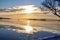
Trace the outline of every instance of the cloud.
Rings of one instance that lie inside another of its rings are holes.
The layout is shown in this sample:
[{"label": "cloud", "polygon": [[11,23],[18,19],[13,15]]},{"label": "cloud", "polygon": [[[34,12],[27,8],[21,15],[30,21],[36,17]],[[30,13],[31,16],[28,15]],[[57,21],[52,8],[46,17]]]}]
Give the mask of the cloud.
[{"label": "cloud", "polygon": [[0,9],[0,12],[14,12],[18,11],[21,12],[28,8],[30,8],[30,7],[34,9],[34,12],[41,12],[40,8],[39,8],[34,5],[24,5],[22,6],[18,6],[10,8],[2,9]]}]

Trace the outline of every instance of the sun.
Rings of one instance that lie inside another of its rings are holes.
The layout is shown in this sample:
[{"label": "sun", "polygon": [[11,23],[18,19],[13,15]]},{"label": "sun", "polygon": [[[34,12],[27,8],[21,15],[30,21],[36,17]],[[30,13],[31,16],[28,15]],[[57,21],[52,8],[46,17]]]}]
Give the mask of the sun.
[{"label": "sun", "polygon": [[34,12],[34,8],[31,6],[26,6],[24,11],[22,12],[29,14]]}]

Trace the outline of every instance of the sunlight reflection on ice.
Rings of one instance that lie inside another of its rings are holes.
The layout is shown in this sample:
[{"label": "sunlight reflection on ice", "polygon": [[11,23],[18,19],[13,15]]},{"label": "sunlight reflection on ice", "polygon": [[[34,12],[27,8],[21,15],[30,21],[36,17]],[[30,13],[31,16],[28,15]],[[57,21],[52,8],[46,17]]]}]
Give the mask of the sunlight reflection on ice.
[{"label": "sunlight reflection on ice", "polygon": [[33,27],[31,26],[30,25],[30,21],[28,19],[27,23],[28,24],[24,26],[24,28],[27,33],[31,33],[33,31]]},{"label": "sunlight reflection on ice", "polygon": [[[46,25],[41,26],[42,24],[42,23],[38,21],[39,22],[34,21],[34,22],[30,20],[24,20],[23,23],[26,23],[21,25],[22,24],[15,24],[11,26],[11,25],[7,27],[7,25],[3,25],[5,26],[2,28],[15,31],[19,33],[22,33],[20,32],[24,33],[28,33],[29,34],[40,31],[46,31],[56,33],[60,33],[60,32],[53,29],[47,28]],[[47,25],[48,27],[50,26],[48,25]],[[39,27],[38,25],[39,23]],[[6,24],[6,23],[5,22],[5,24]],[[40,25],[40,23],[41,23],[41,24]],[[32,25],[31,26],[31,24],[32,24]],[[54,26],[54,28],[55,28],[55,27]]]},{"label": "sunlight reflection on ice", "polygon": [[23,32],[21,33],[26,33],[30,34],[33,33],[33,28],[30,24],[30,21],[28,19],[26,22],[26,25],[20,25],[20,27],[19,28],[21,27],[22,29],[23,30],[19,29],[12,29],[14,31],[19,32],[17,33]]}]

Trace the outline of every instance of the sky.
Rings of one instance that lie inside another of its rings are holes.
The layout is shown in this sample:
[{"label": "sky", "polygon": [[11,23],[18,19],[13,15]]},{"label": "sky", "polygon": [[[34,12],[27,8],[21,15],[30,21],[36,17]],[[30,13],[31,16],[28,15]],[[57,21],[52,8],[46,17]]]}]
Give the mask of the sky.
[{"label": "sky", "polygon": [[0,8],[10,8],[16,6],[27,5],[32,5],[30,4],[35,5],[39,7],[41,6],[41,2],[44,0],[0,0]]}]

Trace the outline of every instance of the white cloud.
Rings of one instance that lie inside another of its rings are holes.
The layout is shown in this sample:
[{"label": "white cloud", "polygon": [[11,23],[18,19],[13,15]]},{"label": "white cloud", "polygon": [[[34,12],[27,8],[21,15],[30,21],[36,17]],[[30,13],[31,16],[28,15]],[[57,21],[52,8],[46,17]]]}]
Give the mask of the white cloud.
[{"label": "white cloud", "polygon": [[[27,13],[32,12],[34,11],[36,13],[42,13],[41,9],[37,7],[34,5],[25,5],[21,6],[18,6],[10,8],[5,9],[3,12],[15,12],[24,13],[26,13],[29,12]],[[24,12],[24,11],[25,11],[26,12]]]}]

